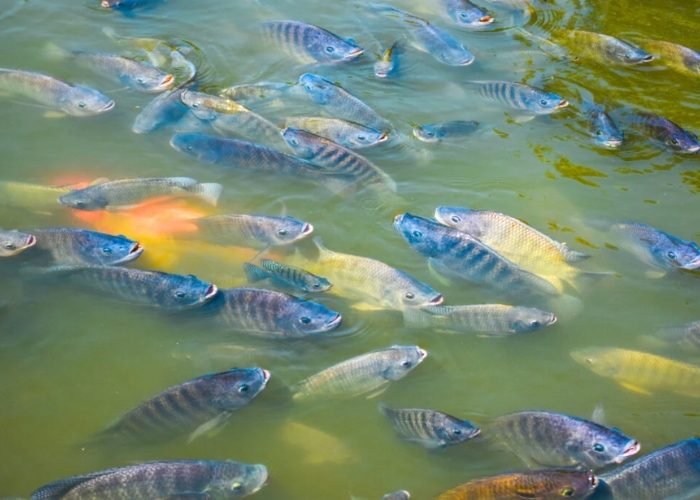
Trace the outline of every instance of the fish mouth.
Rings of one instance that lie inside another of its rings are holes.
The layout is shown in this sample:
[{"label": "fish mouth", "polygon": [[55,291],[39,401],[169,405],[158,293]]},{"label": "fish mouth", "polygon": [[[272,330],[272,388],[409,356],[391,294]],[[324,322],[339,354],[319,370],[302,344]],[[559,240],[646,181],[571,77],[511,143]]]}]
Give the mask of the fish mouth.
[{"label": "fish mouth", "polygon": [[389,139],[389,132],[383,131],[377,140],[377,143],[380,143],[385,141]]},{"label": "fish mouth", "polygon": [[174,83],[175,79],[175,77],[171,74],[167,74],[163,79],[161,82],[160,87],[166,89],[170,87]]},{"label": "fish mouth", "polygon": [[102,0],[101,3],[101,7],[104,8],[110,8],[111,6],[110,2],[107,0]]},{"label": "fish mouth", "polygon": [[490,24],[494,22],[494,17],[493,17],[489,15],[485,15],[478,20],[478,24],[483,25],[485,25]]},{"label": "fish mouth", "polygon": [[215,284],[210,284],[206,291],[204,295],[205,300],[211,300],[218,292],[218,288]]},{"label": "fish mouth", "polygon": [[314,229],[314,227],[313,225],[309,223],[305,223],[305,224],[302,229],[301,234],[304,236],[308,235],[312,233]]},{"label": "fish mouth", "polygon": [[262,386],[265,387],[270,379],[271,377],[271,373],[267,370],[261,368],[260,370],[262,371],[263,377],[263,382]]},{"label": "fish mouth", "polygon": [[115,102],[114,100],[111,100],[103,106],[99,111],[100,112],[106,112],[114,108],[116,103]]},{"label": "fish mouth", "polygon": [[558,322],[558,318],[556,315],[552,314],[550,319],[548,323],[548,325],[552,325]]},{"label": "fish mouth", "polygon": [[36,237],[33,235],[28,235],[28,237],[26,240],[25,244],[25,248],[29,248],[35,245],[37,241]]},{"label": "fish mouth", "polygon": [[694,145],[685,149],[685,152],[691,153],[695,153],[699,151],[700,151],[700,145]]},{"label": "fish mouth", "polygon": [[562,109],[567,107],[568,105],[569,107],[569,102],[566,100],[561,100],[556,106],[557,109]]},{"label": "fish mouth", "polygon": [[683,268],[681,269],[690,270],[695,270],[699,268],[700,268],[700,256],[699,256],[687,264],[681,267]]},{"label": "fish mouth", "polygon": [[398,225],[402,223],[403,219],[405,214],[399,214],[394,217],[393,222],[394,225]]},{"label": "fish mouth", "polygon": [[442,304],[444,300],[444,296],[442,294],[438,294],[432,299],[427,303],[427,305],[432,306],[434,306]]},{"label": "fish mouth", "polygon": [[641,447],[640,443],[637,441],[635,441],[630,444],[616,460],[617,463],[621,463],[626,458],[632,456],[636,454],[640,451]]},{"label": "fish mouth", "polygon": [[654,56],[650,54],[640,59],[640,62],[650,62],[654,60]]},{"label": "fish mouth", "polygon": [[356,48],[347,53],[347,55],[343,58],[346,60],[353,59],[358,57],[364,53],[364,49],[362,48]]},{"label": "fish mouth", "polygon": [[475,57],[473,56],[469,57],[467,57],[458,62],[457,63],[458,66],[467,66],[471,64],[475,61]]},{"label": "fish mouth", "polygon": [[591,487],[595,488],[599,485],[599,481],[597,477],[593,472],[594,471],[589,471],[588,476],[588,480]]},{"label": "fish mouth", "polygon": [[610,148],[616,148],[621,146],[623,142],[622,140],[618,139],[608,139],[602,143],[605,147]]},{"label": "fish mouth", "polygon": [[420,362],[426,358],[428,354],[429,353],[425,350],[419,347],[417,347],[418,356],[419,358],[419,362]]},{"label": "fish mouth", "polygon": [[138,258],[142,254],[144,250],[144,246],[141,246],[139,242],[134,242],[128,254],[122,259],[116,262],[115,264],[120,264],[124,263],[129,262]]},{"label": "fish mouth", "polygon": [[342,316],[340,313],[336,313],[336,315],[326,323],[327,332],[329,330],[330,330],[334,329],[338,327],[342,321]]}]

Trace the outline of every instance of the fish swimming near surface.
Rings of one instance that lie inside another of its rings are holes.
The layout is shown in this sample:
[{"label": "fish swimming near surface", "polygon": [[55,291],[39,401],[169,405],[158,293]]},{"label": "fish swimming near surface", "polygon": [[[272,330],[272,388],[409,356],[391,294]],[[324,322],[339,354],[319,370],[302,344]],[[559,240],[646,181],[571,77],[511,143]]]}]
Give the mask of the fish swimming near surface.
[{"label": "fish swimming near surface", "polygon": [[452,142],[462,139],[471,135],[478,130],[480,123],[472,120],[455,120],[451,121],[414,126],[412,131],[414,136],[423,142],[431,143]]},{"label": "fish swimming near surface", "polygon": [[271,374],[266,370],[259,368],[233,368],[226,371],[204,375],[171,387],[142,403],[119,418],[112,424],[95,436],[92,442],[152,442],[173,437],[191,431],[190,441],[201,435],[214,432],[222,427],[230,418],[235,411],[247,405],[265,389]]},{"label": "fish swimming near surface", "polygon": [[343,320],[341,314],[319,303],[301,299],[278,291],[250,288],[232,288],[221,291],[219,295],[204,311],[228,329],[235,332],[270,338],[300,338],[323,334],[337,329]]},{"label": "fish swimming near surface", "polygon": [[288,54],[304,63],[336,63],[354,60],[364,53],[363,49],[352,41],[341,38],[327,30],[315,25],[293,20],[265,22],[262,29],[265,36],[276,43]]},{"label": "fish swimming near surface", "polygon": [[207,239],[224,244],[245,244],[264,248],[288,245],[307,237],[313,232],[314,228],[312,224],[290,216],[273,216],[249,214],[225,214],[204,217],[191,220],[199,229],[199,235]]},{"label": "fish swimming near surface", "polygon": [[657,332],[658,337],[670,343],[676,344],[680,347],[690,350],[696,351],[700,351],[700,320],[688,323],[688,324],[664,327]]},{"label": "fish swimming near surface", "polygon": [[268,259],[261,259],[256,265],[251,263],[244,263],[244,269],[248,280],[252,283],[265,280],[269,280],[272,284],[293,292],[312,293],[319,293],[324,292],[330,289],[332,285],[326,278],[316,275],[298,267],[292,266]]},{"label": "fish swimming near surface", "polygon": [[505,415],[496,418],[483,427],[484,433],[492,436],[507,447],[529,466],[537,465],[546,467],[573,466],[596,470],[615,463],[620,463],[639,452],[640,448],[639,442],[617,430],[577,417],[564,414],[545,411],[527,411]]},{"label": "fish swimming near surface", "polygon": [[482,28],[491,24],[494,22],[495,18],[483,9],[473,3],[469,0],[441,0],[442,4],[445,9],[448,16],[454,24],[460,27],[470,29]]},{"label": "fish swimming near surface", "polygon": [[605,64],[634,65],[652,62],[654,57],[640,47],[612,36],[603,34],[580,30],[572,30],[565,33],[559,34],[555,37],[565,40],[571,51],[576,57],[591,60]]},{"label": "fish swimming near surface", "polygon": [[541,115],[552,114],[565,108],[569,105],[568,101],[554,93],[547,92],[525,84],[507,81],[474,81],[468,83],[475,86],[480,95],[487,99],[498,103],[510,109],[529,115]]},{"label": "fish swimming near surface", "polygon": [[381,500],[409,500],[411,496],[410,492],[406,490],[396,490],[398,491],[391,492],[383,495]]},{"label": "fish swimming near surface", "polygon": [[143,253],[143,247],[137,242],[122,236],[116,236],[84,229],[66,228],[44,228],[30,231],[36,238],[35,249],[48,254],[55,265],[65,265],[112,266],[124,264],[134,260]]},{"label": "fish swimming near surface", "polygon": [[668,392],[693,397],[700,397],[700,370],[699,366],[644,352],[611,347],[592,347],[571,351],[571,356],[575,361],[601,376],[611,378],[624,388],[637,393],[647,395],[658,392]]},{"label": "fish swimming near surface", "polygon": [[285,128],[301,129],[330,140],[348,149],[359,149],[374,146],[386,141],[389,136],[386,132],[382,132],[360,124],[341,119],[320,117],[290,117],[285,120]]},{"label": "fish swimming near surface", "polygon": [[115,105],[114,101],[97,90],[86,86],[68,83],[44,74],[13,69],[0,68],[0,90],[11,94],[22,95],[57,111],[73,116],[81,117],[97,115],[111,110]]},{"label": "fish swimming near surface", "polygon": [[589,471],[544,469],[521,472],[507,473],[475,480],[462,484],[442,493],[437,496],[437,500],[467,500],[471,499],[494,500],[517,500],[529,498],[536,499],[556,499],[560,498],[583,499],[587,498],[595,491],[599,484],[598,478]]},{"label": "fish swimming near surface", "polygon": [[401,379],[409,373],[427,357],[428,352],[415,345],[394,345],[387,348],[380,349],[351,358],[323,370],[303,380],[295,385],[293,398],[298,400],[322,397],[353,397],[365,394],[376,395],[383,391],[390,382]]},{"label": "fish swimming near surface", "polygon": [[260,81],[260,82],[238,84],[222,89],[219,94],[240,104],[253,105],[257,103],[266,102],[280,103],[284,100],[302,95],[298,85],[281,82]]},{"label": "fish swimming near surface", "polygon": [[142,109],[136,117],[132,126],[133,133],[142,134],[149,133],[172,124],[179,122],[188,112],[189,108],[181,101],[181,95],[185,88],[178,88],[174,90],[164,92],[158,95]]},{"label": "fish swimming near surface", "polygon": [[614,120],[605,110],[602,106],[585,101],[582,108],[587,120],[589,133],[593,138],[595,143],[600,146],[609,149],[614,149],[620,147],[624,141],[624,134],[618,127]]},{"label": "fish swimming near surface", "polygon": [[657,143],[676,153],[687,154],[697,154],[700,150],[700,143],[696,134],[682,128],[681,126],[662,116],[646,112],[635,112],[627,115],[627,120],[631,126],[650,138]]},{"label": "fish swimming near surface", "polygon": [[428,328],[451,332],[479,332],[486,335],[494,336],[532,332],[553,325],[557,320],[556,314],[534,308],[499,304],[477,304],[477,305],[443,306],[445,305],[406,309],[403,313],[406,326]]},{"label": "fish swimming near surface", "polygon": [[700,438],[695,437],[677,442],[657,450],[600,476],[602,482],[600,495],[596,494],[595,499],[607,499],[607,498],[636,500],[679,499],[687,499],[696,498],[700,493]]},{"label": "fish swimming near surface", "polygon": [[158,498],[234,498],[248,496],[260,490],[266,483],[268,476],[267,468],[260,464],[247,464],[233,461],[195,460],[175,460],[171,461],[150,462],[108,469],[58,480],[40,487],[32,493],[31,500],[46,500],[96,498],[108,500],[126,499],[135,500],[150,500]]},{"label": "fish swimming near surface", "polygon": [[5,207],[29,210],[44,213],[49,213],[57,209],[62,207],[57,199],[72,190],[73,186],[57,186],[36,184],[12,181],[0,181],[0,205]]},{"label": "fish swimming near surface", "polygon": [[198,198],[211,205],[216,205],[223,189],[223,185],[216,183],[200,183],[194,179],[186,177],[160,177],[158,178],[135,178],[98,182],[82,189],[72,191],[60,197],[59,201],[62,205],[81,210],[95,210],[128,208],[153,198],[172,197],[189,197]]},{"label": "fish swimming near surface", "polygon": [[657,55],[661,62],[671,69],[680,73],[693,76],[700,76],[700,53],[690,48],[677,44],[665,41],[657,40],[645,40],[643,44],[649,51]]},{"label": "fish swimming near surface", "polygon": [[398,42],[394,42],[393,44],[383,51],[378,60],[375,62],[373,67],[375,76],[379,78],[387,78],[397,73],[399,64],[398,63],[399,47]]},{"label": "fish swimming near surface", "polygon": [[418,408],[392,408],[380,402],[379,410],[391,423],[398,434],[404,439],[416,442],[427,448],[437,448],[462,443],[477,436],[480,432],[480,428],[469,422],[435,410]]},{"label": "fish swimming near surface", "polygon": [[34,235],[14,230],[6,230],[0,229],[0,257],[11,257],[19,254],[36,244],[36,238]]}]

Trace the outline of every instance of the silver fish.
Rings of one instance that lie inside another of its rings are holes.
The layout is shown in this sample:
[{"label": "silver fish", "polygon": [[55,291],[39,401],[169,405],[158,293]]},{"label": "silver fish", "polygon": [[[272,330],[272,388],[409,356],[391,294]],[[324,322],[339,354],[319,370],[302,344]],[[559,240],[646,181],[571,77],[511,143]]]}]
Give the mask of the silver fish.
[{"label": "silver fish", "polygon": [[320,117],[288,117],[285,122],[285,127],[304,130],[330,140],[348,149],[359,149],[374,146],[386,141],[390,135],[385,132],[382,132],[360,124],[341,119]]},{"label": "silver fish", "polygon": [[520,83],[505,81],[473,81],[472,84],[477,86],[477,90],[483,97],[497,102],[512,109],[536,115],[550,114],[558,111],[568,106],[570,104],[557,94],[551,93]]},{"label": "silver fish", "polygon": [[36,237],[31,234],[20,232],[16,230],[4,230],[0,229],[0,257],[11,257],[19,254],[36,244]]},{"label": "silver fish", "polygon": [[618,223],[611,226],[611,231],[621,239],[621,246],[649,265],[665,270],[681,269],[691,270],[700,268],[700,246],[695,242],[682,239],[669,233],[641,223]]},{"label": "silver fish", "polygon": [[413,127],[413,135],[418,139],[424,142],[435,143],[459,140],[472,134],[478,129],[480,125],[478,121],[455,120],[446,122],[427,124]]},{"label": "silver fish", "polygon": [[272,246],[288,245],[308,236],[313,232],[313,225],[290,216],[274,216],[239,214],[228,214],[203,217],[192,221],[199,227],[201,235],[214,241],[229,244],[247,244],[266,248]]},{"label": "silver fish", "polygon": [[145,134],[178,122],[187,114],[188,109],[182,102],[180,96],[185,88],[179,88],[174,90],[165,92],[160,94],[147,104],[136,117],[132,126],[132,132],[139,134]]},{"label": "silver fish", "polygon": [[448,16],[457,26],[469,29],[480,28],[488,25],[494,22],[494,17],[478,6],[467,0],[441,0],[443,6],[446,10]]},{"label": "silver fish", "polygon": [[298,291],[306,293],[318,293],[326,291],[330,289],[332,285],[325,277],[318,276],[303,269],[278,262],[268,259],[261,259],[257,266],[251,263],[244,264],[244,269],[248,280],[252,283],[264,280],[270,280],[272,284],[291,291]]},{"label": "silver fish", "polygon": [[122,236],[116,236],[89,230],[69,228],[46,228],[32,230],[32,234],[36,237],[35,249],[48,254],[55,265],[82,265],[111,266],[124,264],[138,258],[143,252],[143,247],[137,242]]}]

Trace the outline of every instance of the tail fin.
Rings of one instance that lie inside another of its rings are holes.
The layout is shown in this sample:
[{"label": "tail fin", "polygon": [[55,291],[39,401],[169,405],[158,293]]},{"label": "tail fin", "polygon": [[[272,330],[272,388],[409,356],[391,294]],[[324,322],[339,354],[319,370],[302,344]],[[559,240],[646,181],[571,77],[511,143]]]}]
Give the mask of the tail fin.
[{"label": "tail fin", "polygon": [[45,51],[46,55],[50,60],[59,61],[65,60],[71,56],[71,52],[70,51],[59,46],[52,42],[48,42],[45,46]]},{"label": "tail fin", "polygon": [[201,183],[199,186],[198,193],[201,198],[206,202],[216,207],[219,198],[222,193],[223,189],[223,185],[216,183]]},{"label": "tail fin", "polygon": [[249,263],[244,263],[244,270],[247,278],[249,282],[254,283],[268,278],[269,276],[267,272],[263,269],[253,264]]},{"label": "tail fin", "polygon": [[589,259],[591,256],[588,254],[570,249],[566,244],[562,244],[560,249],[563,256],[567,263],[574,263],[579,262],[583,260]]}]

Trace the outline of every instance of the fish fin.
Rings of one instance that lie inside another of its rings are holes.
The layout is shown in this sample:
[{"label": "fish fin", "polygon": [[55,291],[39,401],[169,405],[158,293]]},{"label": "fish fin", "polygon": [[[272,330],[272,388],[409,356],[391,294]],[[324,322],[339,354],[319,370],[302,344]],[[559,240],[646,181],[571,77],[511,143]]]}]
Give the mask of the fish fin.
[{"label": "fish fin", "polygon": [[201,183],[199,186],[199,196],[206,202],[211,205],[216,206],[221,195],[223,190],[223,186],[218,183]]},{"label": "fish fin", "polygon": [[188,438],[187,443],[190,443],[199,437],[206,435],[210,437],[221,431],[232,414],[229,412],[222,412],[210,420],[202,424],[193,431]]},{"label": "fish fin", "polygon": [[567,263],[574,263],[579,262],[583,260],[589,259],[592,255],[570,249],[565,243],[561,243],[559,248],[562,255]]},{"label": "fish fin", "polygon": [[376,305],[375,305],[364,302],[358,302],[351,305],[351,308],[358,311],[382,311],[386,309]]},{"label": "fish fin", "polygon": [[46,55],[50,60],[59,61],[63,60],[71,56],[71,52],[59,46],[52,42],[48,42],[44,48]]},{"label": "fish fin", "polygon": [[45,118],[54,119],[64,118],[68,115],[65,113],[58,111],[45,111],[43,115]]},{"label": "fish fin", "polygon": [[381,387],[375,391],[368,394],[367,393],[366,399],[371,399],[379,396],[387,390],[388,384],[384,384],[383,387]]},{"label": "fish fin", "polygon": [[244,263],[243,265],[246,276],[249,282],[254,283],[267,279],[270,275],[265,270],[251,263]]},{"label": "fish fin", "polygon": [[602,402],[599,402],[595,407],[592,413],[591,418],[593,422],[601,425],[605,425],[606,417],[605,410]]},{"label": "fish fin", "polygon": [[618,382],[618,384],[629,391],[644,395],[651,395],[651,392],[647,390],[628,382]]},{"label": "fish fin", "polygon": [[325,255],[330,255],[334,253],[334,252],[325,247],[323,240],[320,236],[315,236],[312,240],[314,244],[317,248],[319,252],[319,258],[321,258]]},{"label": "fish fin", "polygon": [[430,271],[437,280],[444,286],[449,286],[452,284],[452,280],[448,277],[449,273],[444,267],[444,265],[437,261],[432,258],[428,258],[428,266]]},{"label": "fish fin", "polygon": [[526,123],[531,121],[538,115],[528,114],[519,114],[517,115],[511,115],[511,118],[515,123],[520,124]]},{"label": "fish fin", "polygon": [[659,279],[664,277],[667,273],[663,271],[657,271],[649,270],[644,273],[645,277],[649,278],[650,279]]},{"label": "fish fin", "polygon": [[32,494],[32,498],[61,498],[67,494],[70,490],[87,481],[110,473],[114,471],[114,469],[108,469],[97,472],[68,478],[52,482],[35,490]]}]

